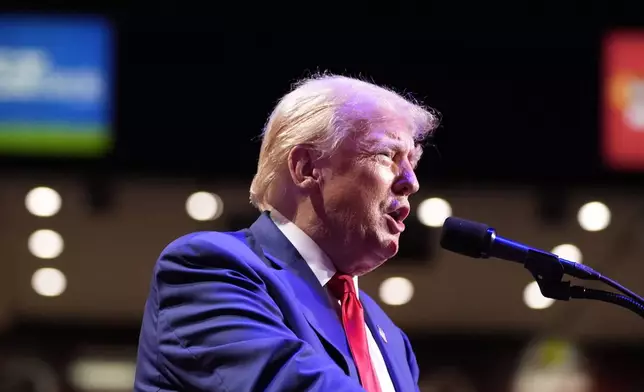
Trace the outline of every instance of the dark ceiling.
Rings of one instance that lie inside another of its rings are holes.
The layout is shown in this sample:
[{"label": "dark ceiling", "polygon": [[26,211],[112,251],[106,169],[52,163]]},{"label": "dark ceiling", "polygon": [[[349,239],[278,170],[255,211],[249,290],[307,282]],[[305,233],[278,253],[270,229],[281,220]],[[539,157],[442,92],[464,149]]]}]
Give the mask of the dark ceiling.
[{"label": "dark ceiling", "polygon": [[[104,162],[106,167],[124,172],[195,176],[250,178],[254,171],[259,144],[257,137],[276,100],[287,91],[291,82],[318,70],[363,76],[411,93],[443,114],[443,123],[435,139],[436,146],[420,166],[420,176],[438,181],[586,182],[615,181],[634,183],[641,176],[612,173],[603,167],[600,155],[600,67],[602,34],[614,27],[636,26],[644,20],[642,6],[635,3],[590,4],[581,10],[565,3],[542,4],[539,10],[486,3],[486,7],[450,2],[419,6],[408,3],[383,8],[371,7],[354,19],[349,18],[361,5],[334,11],[330,5],[313,18],[308,10],[290,9],[299,14],[288,22],[275,19],[268,12],[288,16],[269,5],[229,5],[234,9],[197,9],[189,2],[133,3],[128,10],[103,3],[79,6],[68,2],[48,5],[12,1],[5,9],[100,13],[111,19],[116,31],[116,92],[115,115],[116,146],[112,155]],[[12,166],[42,166],[43,162],[10,159]],[[48,168],[62,163],[74,168],[78,162],[46,162]],[[261,13],[264,19],[250,20],[250,10]]]}]

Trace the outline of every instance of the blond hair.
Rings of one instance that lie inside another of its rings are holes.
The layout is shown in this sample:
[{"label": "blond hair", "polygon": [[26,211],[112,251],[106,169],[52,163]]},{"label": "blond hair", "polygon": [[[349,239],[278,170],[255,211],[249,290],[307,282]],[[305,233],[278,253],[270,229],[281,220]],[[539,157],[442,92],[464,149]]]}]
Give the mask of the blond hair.
[{"label": "blond hair", "polygon": [[287,173],[287,157],[293,147],[302,144],[313,146],[325,156],[330,156],[345,138],[358,129],[368,129],[374,122],[385,121],[393,116],[407,120],[413,133],[414,140],[421,141],[438,127],[439,117],[435,110],[425,108],[410,98],[406,98],[390,89],[357,79],[338,75],[322,74],[302,80],[294,85],[292,90],[279,101],[269,118],[262,134],[262,141],[257,170],[250,187],[250,202],[260,210],[267,210],[270,205],[267,199],[272,187],[279,183],[280,177]]}]

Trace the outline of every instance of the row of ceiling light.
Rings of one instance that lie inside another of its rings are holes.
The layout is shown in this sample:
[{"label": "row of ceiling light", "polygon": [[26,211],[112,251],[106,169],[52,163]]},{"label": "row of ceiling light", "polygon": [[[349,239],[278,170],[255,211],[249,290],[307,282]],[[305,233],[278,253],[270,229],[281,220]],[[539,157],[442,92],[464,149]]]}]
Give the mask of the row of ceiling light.
[{"label": "row of ceiling light", "polygon": [[[221,216],[224,208],[224,204],[221,198],[216,194],[203,191],[192,193],[186,200],[186,211],[191,218],[198,221],[203,221],[214,220]],[[420,222],[426,226],[431,227],[441,227],[445,219],[452,215],[452,208],[449,202],[442,198],[434,197],[423,200],[418,204],[416,215]],[[610,211],[606,205],[597,201],[584,204],[579,210],[577,216],[578,222],[583,229],[589,231],[600,231],[604,229],[609,225],[611,216]]]},{"label": "row of ceiling light", "polygon": [[[223,214],[224,204],[222,198],[213,193],[201,191],[192,194],[186,199],[185,210],[191,218],[200,221],[215,220]],[[37,187],[28,192],[25,201],[26,207],[33,215],[41,217],[51,217],[58,213],[62,205],[62,199],[59,193],[49,187]],[[54,259],[63,252],[64,244],[62,236],[54,230],[42,229],[33,232],[28,240],[28,248],[33,255],[41,259]],[[417,207],[416,215],[420,222],[429,227],[441,227],[445,219],[452,215],[452,207],[445,199],[435,197],[423,200]],[[578,210],[577,221],[583,229],[589,231],[599,231],[604,229],[610,224],[611,216],[609,208],[601,202],[595,201],[584,205]],[[385,303],[393,306],[405,304],[411,300],[414,290],[412,281],[401,277],[392,277],[382,282],[379,291],[380,298]],[[36,271],[32,278],[32,285],[35,291],[42,295],[49,296],[60,295],[66,288],[66,279],[62,272],[54,268],[43,268]],[[522,297],[527,306],[533,309],[543,309],[549,307],[554,301],[542,296],[535,281],[526,286]],[[572,244],[562,244],[555,247],[552,252],[568,260],[581,263],[584,258],[579,248]]]},{"label": "row of ceiling light", "polygon": [[[223,214],[224,206],[223,200],[217,194],[201,191],[191,194],[186,201],[186,211],[192,219],[199,221],[215,220]],[[40,217],[49,217],[57,214],[62,205],[62,199],[59,193],[49,187],[40,187],[32,189],[27,195],[25,202],[28,210],[33,214]],[[416,215],[420,222],[429,227],[441,227],[445,219],[452,215],[452,208],[449,202],[441,198],[434,197],[423,200],[417,207]],[[578,211],[577,218],[580,225],[585,231],[599,231],[604,229],[610,224],[611,214],[609,208],[601,202],[596,201],[584,204]]]}]

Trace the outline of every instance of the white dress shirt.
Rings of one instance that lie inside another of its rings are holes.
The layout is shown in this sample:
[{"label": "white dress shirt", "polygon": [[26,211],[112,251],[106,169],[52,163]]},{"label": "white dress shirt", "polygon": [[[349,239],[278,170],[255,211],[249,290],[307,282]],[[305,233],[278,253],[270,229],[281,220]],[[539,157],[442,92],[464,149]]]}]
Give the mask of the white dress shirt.
[{"label": "white dress shirt", "polygon": [[[336,270],[332,262],[326,254],[311,238],[292,222],[287,219],[281,214],[277,210],[273,209],[270,215],[274,223],[300,254],[319,281],[323,288],[335,274]],[[395,392],[393,384],[384,359],[369,327],[365,325],[367,332],[368,347],[372,363],[378,379],[380,386],[382,392]],[[327,290],[330,300],[340,308],[340,302],[331,296]],[[353,279],[357,294],[358,292],[358,277],[354,275]]]}]

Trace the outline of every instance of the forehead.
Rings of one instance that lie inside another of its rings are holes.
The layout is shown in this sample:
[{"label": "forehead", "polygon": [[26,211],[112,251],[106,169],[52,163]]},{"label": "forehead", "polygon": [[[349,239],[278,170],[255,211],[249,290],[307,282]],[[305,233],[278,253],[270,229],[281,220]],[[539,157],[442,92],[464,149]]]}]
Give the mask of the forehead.
[{"label": "forehead", "polygon": [[394,145],[406,149],[414,149],[415,145],[413,128],[406,122],[398,120],[378,122],[372,125],[364,134],[364,141],[368,143],[377,145],[382,144]]},{"label": "forehead", "polygon": [[387,147],[402,151],[407,151],[414,154],[422,151],[420,147],[416,146],[415,139],[417,125],[403,106],[399,105],[387,104],[388,100],[377,100],[371,98],[367,99],[357,100],[350,105],[344,105],[340,113],[352,123],[353,133],[351,140],[361,148],[374,149]]}]

